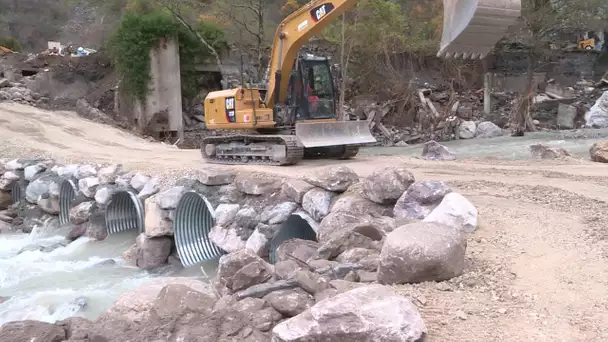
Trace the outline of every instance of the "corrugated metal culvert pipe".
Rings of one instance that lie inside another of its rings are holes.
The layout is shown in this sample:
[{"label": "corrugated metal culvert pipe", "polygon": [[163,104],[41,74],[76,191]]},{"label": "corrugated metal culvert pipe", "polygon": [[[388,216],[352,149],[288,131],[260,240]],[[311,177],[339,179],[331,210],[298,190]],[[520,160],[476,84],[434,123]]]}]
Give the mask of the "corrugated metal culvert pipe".
[{"label": "corrugated metal culvert pipe", "polygon": [[144,230],[144,207],[142,202],[133,191],[117,191],[112,195],[105,214],[106,223],[108,234],[113,234],[130,230],[135,229],[141,234]]},{"label": "corrugated metal culvert pipe", "polygon": [[306,220],[297,213],[296,213],[289,216],[287,220],[283,222],[277,234],[271,241],[269,251],[269,261],[272,265],[276,263],[276,252],[278,247],[284,242],[291,239],[297,239],[317,241],[316,232]]},{"label": "corrugated metal culvert pipe", "polygon": [[72,207],[72,202],[75,198],[77,194],[78,189],[76,183],[70,179],[66,179],[61,182],[59,190],[59,223],[62,225],[68,224],[70,221],[69,214]]},{"label": "corrugated metal culvert pipe", "polygon": [[27,186],[27,182],[25,180],[21,179],[14,182],[13,182],[11,190],[11,195],[12,201],[13,203],[17,203],[25,199],[25,190]]},{"label": "corrugated metal culvert pipe", "polygon": [[173,227],[175,236],[175,243],[181,262],[184,267],[189,267],[206,260],[212,260],[218,258],[225,252],[212,242],[207,236],[215,223],[213,207],[207,199],[199,193],[194,191],[188,191],[182,196],[176,207],[173,223]]}]

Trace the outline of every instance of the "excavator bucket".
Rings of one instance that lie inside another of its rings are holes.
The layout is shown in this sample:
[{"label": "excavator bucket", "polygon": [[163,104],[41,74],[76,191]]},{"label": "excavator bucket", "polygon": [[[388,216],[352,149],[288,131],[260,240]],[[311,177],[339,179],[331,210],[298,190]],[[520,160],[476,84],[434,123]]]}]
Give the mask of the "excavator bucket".
[{"label": "excavator bucket", "polygon": [[376,140],[372,135],[369,128],[369,123],[364,120],[359,121],[341,121],[319,122],[308,122],[296,123],[296,135],[301,144],[306,148],[345,145],[357,145],[376,142]]},{"label": "excavator bucket", "polygon": [[521,13],[521,0],[444,0],[444,23],[440,49],[437,56],[446,58],[483,59],[492,49],[495,44],[506,34],[509,27],[516,22]]}]

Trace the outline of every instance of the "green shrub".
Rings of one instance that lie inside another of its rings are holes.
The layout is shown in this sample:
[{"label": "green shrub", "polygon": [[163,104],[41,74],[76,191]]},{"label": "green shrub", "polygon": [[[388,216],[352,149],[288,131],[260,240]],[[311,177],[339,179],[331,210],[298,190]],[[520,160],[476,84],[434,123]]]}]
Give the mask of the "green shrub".
[{"label": "green shrub", "polygon": [[[194,71],[197,61],[203,61],[209,58],[211,54],[195,35],[182,25],[169,13],[162,11],[154,11],[145,13],[126,13],[116,30],[107,42],[107,49],[116,67],[123,77],[123,84],[125,91],[138,99],[143,100],[149,91],[148,85],[151,79],[149,51],[158,44],[160,38],[178,38],[179,46],[182,86],[182,92],[184,96],[189,97],[197,91],[196,78]],[[197,28],[200,34],[217,49],[227,48],[227,43],[221,31],[209,24],[200,23]]]},{"label": "green shrub", "polygon": [[22,48],[20,44],[15,38],[9,37],[0,37],[0,45],[1,45],[15,52],[21,52]]}]

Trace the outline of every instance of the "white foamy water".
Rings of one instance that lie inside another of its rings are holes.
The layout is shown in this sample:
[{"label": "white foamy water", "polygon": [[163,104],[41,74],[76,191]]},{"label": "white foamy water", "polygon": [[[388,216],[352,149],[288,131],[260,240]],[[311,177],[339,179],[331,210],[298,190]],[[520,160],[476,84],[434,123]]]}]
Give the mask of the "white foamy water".
[{"label": "white foamy water", "polygon": [[61,236],[44,236],[44,234],[0,234],[0,303],[0,325],[12,321],[30,319],[52,322],[74,316],[95,319],[113,303],[120,295],[160,276],[177,276],[200,277],[201,273],[199,267],[177,270],[171,266],[152,273],[133,267],[126,266],[120,255],[133,244],[136,236],[136,232],[127,232],[109,236],[105,241],[97,241],[83,237],[65,246],[59,246],[51,251],[37,248],[33,246],[55,247],[65,239]]}]

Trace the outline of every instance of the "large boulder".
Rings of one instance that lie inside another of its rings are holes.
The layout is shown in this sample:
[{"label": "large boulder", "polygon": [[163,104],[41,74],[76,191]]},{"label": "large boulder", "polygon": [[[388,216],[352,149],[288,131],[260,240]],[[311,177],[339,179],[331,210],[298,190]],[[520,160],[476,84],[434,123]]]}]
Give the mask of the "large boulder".
[{"label": "large boulder", "polygon": [[245,249],[232,253],[223,255],[220,259],[217,274],[216,281],[220,291],[230,293],[246,289],[254,285],[260,284],[268,280],[273,276],[272,267],[252,251]]},{"label": "large boulder", "polygon": [[117,318],[128,321],[135,322],[140,322],[148,318],[150,309],[154,307],[154,302],[165,286],[170,285],[183,285],[189,288],[203,293],[208,296],[216,297],[215,293],[209,284],[201,281],[188,278],[177,277],[177,278],[170,277],[162,278],[158,278],[146,283],[131,291],[122,294],[110,307],[107,311],[100,316],[101,321],[113,318]]},{"label": "large boulder", "polygon": [[288,198],[292,199],[295,203],[301,204],[304,196],[308,191],[315,187],[314,186],[302,180],[296,179],[289,179],[284,182],[282,186],[282,191]]},{"label": "large boulder", "polygon": [[29,183],[26,189],[26,200],[31,203],[36,204],[38,200],[41,195],[49,193],[50,185],[58,178],[51,174],[46,174]]},{"label": "large boulder", "polygon": [[370,200],[379,204],[394,204],[415,180],[414,176],[406,167],[400,166],[402,167],[387,167],[374,172],[363,180],[363,194]]},{"label": "large boulder", "polygon": [[468,233],[474,232],[477,228],[478,222],[478,210],[472,203],[459,193],[451,192],[446,195],[441,202],[424,220],[424,222],[434,222],[439,223],[453,227]]},{"label": "large boulder", "polygon": [[344,212],[356,215],[365,215],[388,216],[392,216],[392,211],[391,209],[365,198],[361,195],[354,193],[347,192],[339,196],[333,203],[331,207],[331,213],[338,212]]},{"label": "large boulder", "polygon": [[331,191],[325,190],[321,188],[314,188],[306,193],[303,198],[302,205],[303,208],[314,220],[319,221],[321,220],[330,213],[330,208],[332,200],[334,195]]},{"label": "large boulder", "polygon": [[153,269],[165,264],[171,252],[172,242],[171,238],[167,237],[148,237],[144,234],[140,234],[136,240],[137,249],[136,264],[139,268],[146,269]]},{"label": "large boulder", "polygon": [[593,144],[589,149],[590,159],[595,162],[608,163],[608,140],[604,140],[606,141],[600,141]]},{"label": "large boulder", "polygon": [[423,159],[432,160],[456,160],[456,155],[446,147],[442,145],[435,141],[429,141],[424,144],[423,148],[422,155],[421,155]]},{"label": "large boulder", "polygon": [[553,148],[546,145],[540,144],[533,144],[529,146],[531,154],[533,157],[541,159],[553,159],[572,156],[569,152],[563,148]]},{"label": "large boulder", "polygon": [[145,201],[145,234],[149,237],[155,237],[169,235],[173,235],[172,222],[168,219],[168,215],[163,211],[158,202],[159,202],[158,195],[154,195]]},{"label": "large boulder", "polygon": [[452,191],[450,187],[443,181],[429,180],[415,181],[402,195],[398,200],[394,207],[393,211],[396,218],[402,218],[410,220],[417,220],[424,219],[431,211],[437,207],[444,197],[444,196]]},{"label": "large boulder", "polygon": [[417,283],[428,281],[443,281],[461,275],[463,271],[465,254],[467,244],[466,235],[460,230],[437,223],[416,222],[399,227],[388,235],[381,251],[377,279],[380,284],[394,284]]},{"label": "large boulder", "polygon": [[40,321],[27,320],[21,321],[11,322],[4,324],[0,327],[0,336],[3,341],[18,342],[31,342],[35,341],[54,342],[61,342],[67,339],[65,330],[61,327],[53,324]]},{"label": "large boulder", "polygon": [[608,91],[605,91],[591,108],[585,115],[586,127],[599,128],[604,128],[608,127]]},{"label": "large boulder", "polygon": [[476,123],[473,121],[463,121],[458,127],[457,134],[458,132],[458,137],[461,139],[471,139],[475,137],[475,134],[477,127]]},{"label": "large boulder", "polygon": [[319,170],[304,177],[305,181],[313,185],[329,191],[338,192],[344,192],[353,184],[358,181],[359,177],[353,170],[345,166],[331,166]]},{"label": "large boulder", "polygon": [[256,196],[263,195],[267,195],[276,191],[281,188],[282,184],[281,180],[262,173],[246,173],[248,174],[239,175],[235,177],[234,183],[237,189],[244,194]]},{"label": "large boulder", "polygon": [[209,186],[216,186],[227,185],[232,183],[236,177],[236,173],[228,170],[216,168],[203,168],[198,173],[198,180],[203,184]]},{"label": "large boulder", "polygon": [[492,122],[488,121],[484,121],[484,122],[479,123],[475,132],[475,137],[478,138],[489,138],[498,137],[503,135],[502,129]]},{"label": "large boulder", "polygon": [[410,342],[423,341],[427,333],[427,329],[417,308],[406,298],[398,295],[387,287],[380,285],[368,285],[351,290],[321,301],[299,315],[291,318],[277,325],[272,331],[272,342],[315,342],[338,341],[360,342],[369,341],[398,342]]},{"label": "large boulder", "polygon": [[345,212],[336,212],[329,215],[319,224],[318,239],[322,244],[318,251],[319,256],[327,259],[331,259],[336,257],[349,249],[356,248],[365,248],[379,251],[381,249],[382,241],[386,237],[386,232],[394,229],[394,221],[389,218],[353,215]]}]

